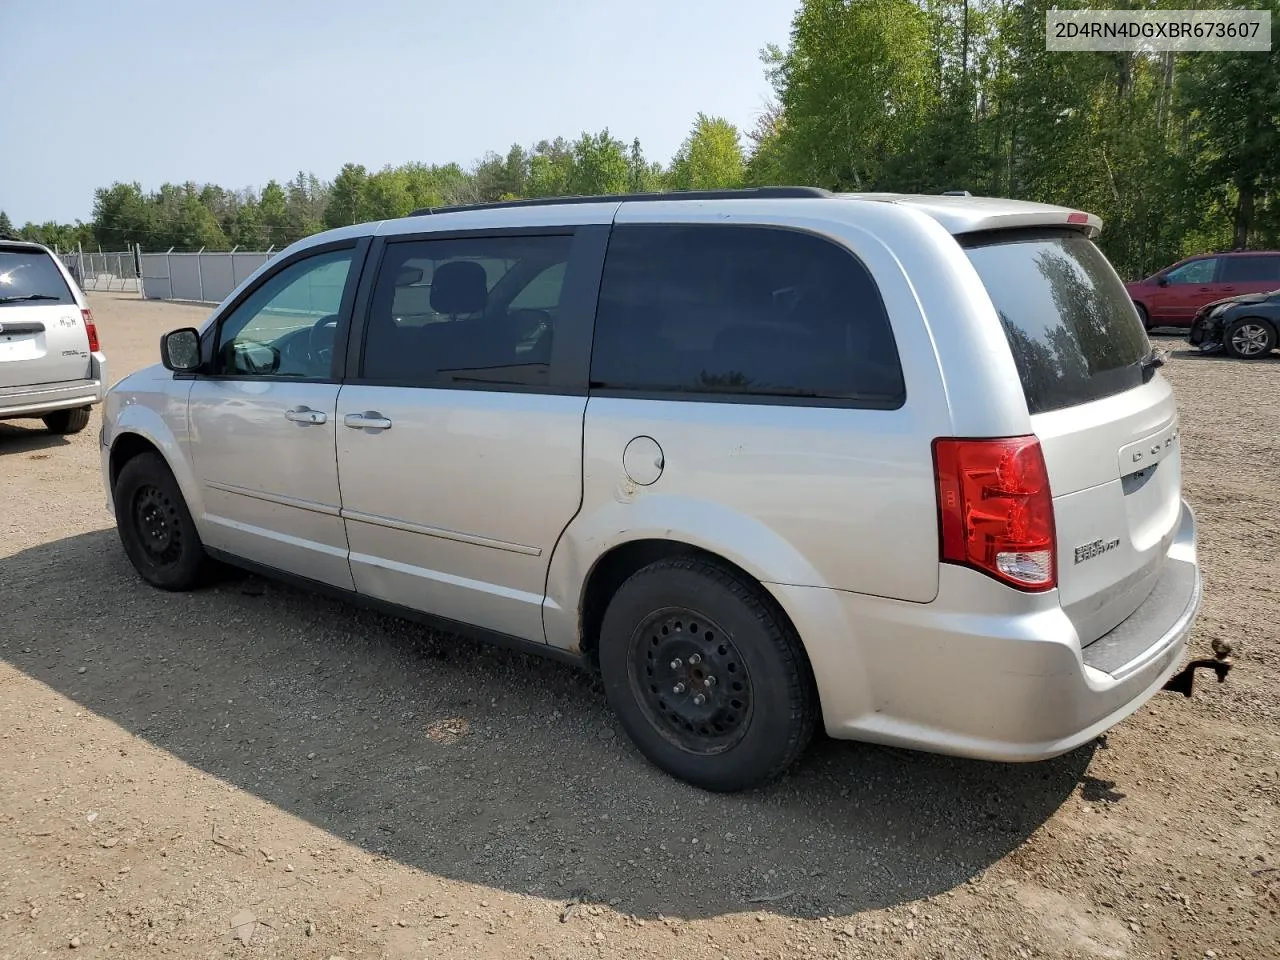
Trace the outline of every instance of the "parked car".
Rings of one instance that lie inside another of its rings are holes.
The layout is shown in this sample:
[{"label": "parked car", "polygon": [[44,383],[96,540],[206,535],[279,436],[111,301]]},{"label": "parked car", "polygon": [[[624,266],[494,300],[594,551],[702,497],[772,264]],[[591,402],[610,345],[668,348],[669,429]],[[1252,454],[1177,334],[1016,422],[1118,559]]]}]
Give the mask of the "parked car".
[{"label": "parked car", "polygon": [[108,393],[102,439],[103,478],[124,549],[143,579],[168,591],[193,588],[212,559],[600,670],[609,701],[638,748],[664,771],[709,789],[734,790],[768,781],[790,767],[820,721],[830,735],[1010,762],[1052,757],[1087,742],[1138,708],[1178,669],[1201,597],[1193,514],[1181,496],[1179,428],[1174,396],[1119,278],[1093,241],[1099,219],[1064,207],[958,196],[837,195],[805,187],[481,205],[332,230],[297,242],[242,283],[201,328],[166,334],[159,364],[125,378]]},{"label": "parked car", "polygon": [[106,358],[102,352],[91,311],[85,297],[61,260],[44,245],[0,237],[0,419],[41,418],[50,432],[71,435],[88,426],[92,406],[101,402],[106,388]]},{"label": "parked car", "polygon": [[1231,356],[1241,359],[1257,359],[1268,356],[1277,346],[1277,332],[1280,328],[1280,287],[1265,293],[1242,294],[1217,301],[1204,307],[1198,312],[1188,335],[1189,343],[1204,352],[1224,351]]},{"label": "parked car", "polygon": [[1280,251],[1235,251],[1187,258],[1143,280],[1125,284],[1145,327],[1190,327],[1200,308],[1225,297],[1266,292],[1280,285]]}]

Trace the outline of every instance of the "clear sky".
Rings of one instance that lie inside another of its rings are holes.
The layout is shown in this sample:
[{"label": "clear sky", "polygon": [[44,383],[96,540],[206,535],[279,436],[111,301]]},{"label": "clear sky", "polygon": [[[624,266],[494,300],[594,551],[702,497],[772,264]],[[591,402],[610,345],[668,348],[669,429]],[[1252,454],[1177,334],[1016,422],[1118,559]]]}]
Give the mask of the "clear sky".
[{"label": "clear sky", "polygon": [[638,135],[648,157],[667,163],[699,111],[724,116],[744,130],[752,125],[770,92],[757,53],[768,42],[786,45],[796,0],[260,0],[0,0],[0,88],[6,92],[0,122],[0,206],[15,223],[90,219],[94,189],[121,179],[154,190],[163,182],[214,182],[233,189],[287,179],[301,169],[330,180],[348,160],[373,169],[410,161],[471,163],[487,151],[605,128],[627,143]]}]

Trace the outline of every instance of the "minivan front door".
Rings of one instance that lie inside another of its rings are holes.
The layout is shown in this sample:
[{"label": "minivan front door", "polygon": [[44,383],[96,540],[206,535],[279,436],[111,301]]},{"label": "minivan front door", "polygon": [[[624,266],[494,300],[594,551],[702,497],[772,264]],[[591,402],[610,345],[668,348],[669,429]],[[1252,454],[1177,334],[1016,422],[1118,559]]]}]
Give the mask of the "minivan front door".
[{"label": "minivan front door", "polygon": [[548,565],[554,546],[581,503],[582,436],[589,329],[603,248],[603,234],[564,230],[535,236],[425,237],[387,242],[371,295],[359,375],[346,381],[339,396],[337,438],[343,510],[356,590],[377,599],[530,641],[543,642],[542,610]]},{"label": "minivan front door", "polygon": [[335,451],[336,410],[339,385],[332,368],[336,329],[348,319],[358,250],[351,245],[309,253],[281,265],[218,321],[211,374],[198,376],[189,397],[189,417],[195,466],[202,490],[204,536],[207,546],[256,563],[338,587],[352,588],[343,523]]}]

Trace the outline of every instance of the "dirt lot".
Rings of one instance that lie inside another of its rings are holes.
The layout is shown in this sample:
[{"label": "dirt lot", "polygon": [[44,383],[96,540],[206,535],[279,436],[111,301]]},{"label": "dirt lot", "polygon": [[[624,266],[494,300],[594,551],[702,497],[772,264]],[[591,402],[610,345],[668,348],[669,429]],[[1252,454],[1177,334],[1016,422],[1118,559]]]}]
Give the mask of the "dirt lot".
[{"label": "dirt lot", "polygon": [[[1181,398],[1187,492],[1198,512],[1208,594],[1195,645],[1223,636],[1241,643],[1240,665],[1224,687],[1205,682],[1190,701],[1164,693],[1102,741],[1053,762],[1022,766],[990,765],[821,741],[786,782],[752,795],[717,798],[677,784],[647,765],[616,730],[594,682],[562,666],[486,649],[249,578],[176,597],[143,586],[127,564],[102,501],[95,422],[70,442],[45,436],[34,423],[0,424],[0,959],[64,953],[96,957],[481,958],[514,957],[1215,957],[1274,958],[1280,954],[1280,568],[1280,360],[1251,364],[1178,355],[1166,369]],[[161,331],[203,318],[205,310],[99,294],[93,304],[115,378],[154,360]]]}]

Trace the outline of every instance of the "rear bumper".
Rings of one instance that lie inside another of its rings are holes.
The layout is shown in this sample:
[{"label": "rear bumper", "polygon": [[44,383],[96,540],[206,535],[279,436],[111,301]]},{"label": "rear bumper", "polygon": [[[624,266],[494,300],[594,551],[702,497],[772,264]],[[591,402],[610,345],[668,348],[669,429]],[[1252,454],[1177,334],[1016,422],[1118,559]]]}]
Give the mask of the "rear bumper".
[{"label": "rear bumper", "polygon": [[[842,594],[846,630],[857,640],[851,647],[846,640],[842,658],[836,640],[809,643],[822,698],[825,726],[833,737],[864,740],[995,761],[1033,761],[1060,755],[1090,741],[1141,707],[1181,665],[1201,600],[1201,579],[1196,557],[1194,515],[1184,501],[1179,529],[1168,552],[1166,567],[1150,597],[1128,619],[1084,650],[1054,591],[1034,602],[1037,608],[1006,613],[993,612],[1011,603],[1008,589],[974,571],[943,565],[938,599],[928,604],[915,604]],[[860,677],[833,675],[843,661],[846,667],[861,663]],[[804,589],[782,588],[784,605],[803,598]]]},{"label": "rear bumper", "polygon": [[99,353],[91,354],[91,375],[89,379],[0,388],[0,419],[36,417],[59,410],[101,404],[106,391],[107,377],[106,357]]}]

